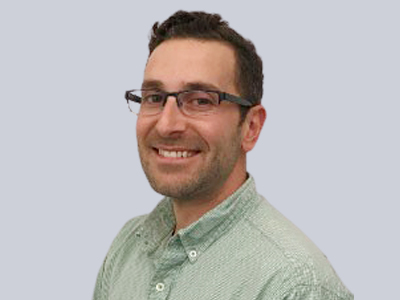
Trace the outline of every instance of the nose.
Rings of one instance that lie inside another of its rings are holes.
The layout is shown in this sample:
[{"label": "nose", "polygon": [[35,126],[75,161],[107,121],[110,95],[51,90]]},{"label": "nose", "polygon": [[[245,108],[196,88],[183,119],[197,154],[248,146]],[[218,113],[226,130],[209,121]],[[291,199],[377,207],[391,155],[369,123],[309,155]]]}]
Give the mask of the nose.
[{"label": "nose", "polygon": [[165,137],[179,137],[181,133],[185,131],[186,127],[186,117],[182,113],[178,105],[176,97],[172,96],[169,96],[165,104],[163,109],[159,115],[155,128],[158,132],[160,136]]}]

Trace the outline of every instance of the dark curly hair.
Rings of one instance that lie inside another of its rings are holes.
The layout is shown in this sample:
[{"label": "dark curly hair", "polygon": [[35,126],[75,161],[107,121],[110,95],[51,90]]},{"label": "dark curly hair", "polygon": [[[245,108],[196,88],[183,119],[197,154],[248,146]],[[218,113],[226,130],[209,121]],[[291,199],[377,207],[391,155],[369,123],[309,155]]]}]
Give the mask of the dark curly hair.
[{"label": "dark curly hair", "polygon": [[[240,96],[250,101],[255,105],[261,103],[263,92],[263,74],[262,61],[256,52],[255,46],[251,41],[244,38],[229,26],[227,22],[223,20],[219,14],[211,14],[198,11],[194,12],[178,11],[161,24],[157,22],[153,25],[149,45],[150,56],[154,49],[164,41],[177,38],[191,38],[203,40],[209,40],[225,42],[232,46],[235,52],[237,64],[235,77],[236,83]],[[243,121],[249,109],[248,107],[241,107],[241,121]]]}]

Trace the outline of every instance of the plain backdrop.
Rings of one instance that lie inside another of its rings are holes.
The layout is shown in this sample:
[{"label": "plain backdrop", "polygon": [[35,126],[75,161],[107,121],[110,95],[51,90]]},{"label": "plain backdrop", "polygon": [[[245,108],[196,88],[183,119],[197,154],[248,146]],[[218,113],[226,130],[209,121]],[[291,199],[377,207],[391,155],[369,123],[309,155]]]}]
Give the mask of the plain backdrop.
[{"label": "plain backdrop", "polygon": [[128,111],[123,95],[126,90],[140,87],[148,53],[147,46],[150,29],[154,22],[162,21],[179,9],[220,13],[237,31],[254,42],[264,63],[265,82],[263,103],[267,110],[268,117],[256,148],[248,155],[248,170],[255,178],[258,191],[309,236],[326,255],[346,286],[360,299],[398,299],[397,285],[399,280],[399,191],[400,65],[399,20],[400,6],[398,1],[207,1],[49,1],[2,1],[0,5],[0,136],[1,140],[0,155],[0,299],[90,299],[99,268],[114,237],[126,221],[133,217],[150,212],[161,198],[150,187],[142,171],[137,152],[135,132],[136,117]]}]

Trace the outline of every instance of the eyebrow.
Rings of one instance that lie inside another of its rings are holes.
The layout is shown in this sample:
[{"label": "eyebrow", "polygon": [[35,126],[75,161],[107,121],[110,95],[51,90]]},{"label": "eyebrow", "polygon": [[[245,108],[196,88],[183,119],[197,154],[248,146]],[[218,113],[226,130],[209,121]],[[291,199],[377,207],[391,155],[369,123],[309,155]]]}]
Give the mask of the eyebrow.
[{"label": "eyebrow", "polygon": [[164,85],[161,81],[157,80],[145,80],[142,84],[141,89],[148,89],[163,90]]},{"label": "eyebrow", "polygon": [[[214,90],[218,91],[221,89],[217,87],[217,86],[210,83],[200,82],[202,81],[199,81],[195,82],[190,82],[184,83],[182,91],[183,90]],[[165,86],[162,81],[156,80],[145,80],[142,84],[142,89],[150,89],[161,90],[165,90]]]},{"label": "eyebrow", "polygon": [[209,83],[199,82],[189,82],[184,85],[184,88],[188,90],[221,90],[216,86],[214,85]]}]

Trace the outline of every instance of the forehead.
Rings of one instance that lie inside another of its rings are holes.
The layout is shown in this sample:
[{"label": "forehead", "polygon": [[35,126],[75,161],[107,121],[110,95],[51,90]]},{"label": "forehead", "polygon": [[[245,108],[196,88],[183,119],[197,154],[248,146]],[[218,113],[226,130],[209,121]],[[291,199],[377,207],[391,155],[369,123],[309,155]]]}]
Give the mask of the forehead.
[{"label": "forehead", "polygon": [[163,42],[155,49],[149,58],[146,67],[144,77],[144,81],[159,81],[168,89],[179,89],[188,84],[195,82],[201,82],[215,86],[227,92],[235,92],[235,72],[236,62],[234,50],[230,46],[225,43],[217,41],[206,41],[191,39],[174,39]]}]

